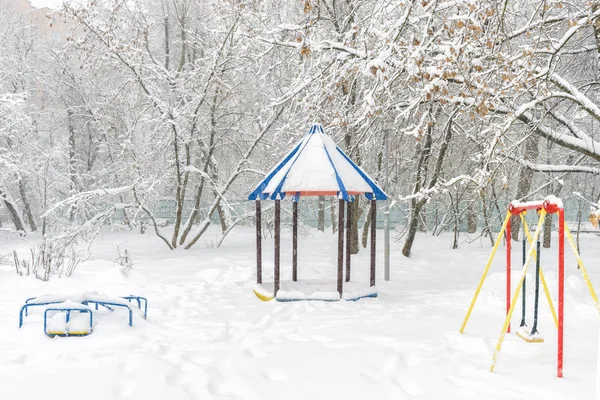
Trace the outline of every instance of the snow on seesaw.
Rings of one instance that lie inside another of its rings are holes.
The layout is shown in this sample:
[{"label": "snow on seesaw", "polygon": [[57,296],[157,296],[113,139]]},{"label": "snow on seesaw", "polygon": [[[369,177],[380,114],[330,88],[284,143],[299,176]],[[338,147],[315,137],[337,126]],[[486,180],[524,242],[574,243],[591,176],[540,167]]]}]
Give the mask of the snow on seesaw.
[{"label": "snow on seesaw", "polygon": [[[73,276],[44,283],[31,277],[18,277],[10,265],[0,265],[0,399],[20,400],[73,398],[90,400],[125,399],[155,400],[204,399],[557,399],[592,399],[595,392],[598,317],[572,254],[566,251],[565,306],[565,378],[556,378],[556,332],[545,298],[540,299],[538,331],[546,338],[543,343],[528,344],[513,334],[507,335],[495,372],[489,372],[491,357],[504,319],[504,254],[500,248],[464,334],[457,333],[491,250],[488,239],[462,243],[458,250],[450,250],[450,236],[418,236],[411,259],[401,256],[399,243],[392,243],[392,281],[383,281],[382,252],[378,253],[377,284],[380,296],[352,302],[261,302],[253,293],[255,274],[254,228],[233,231],[220,248],[210,247],[217,230],[206,235],[206,242],[189,251],[169,251],[156,237],[128,232],[105,232],[93,245],[93,258],[80,265]],[[33,309],[18,330],[18,312],[26,298],[48,294],[75,293],[95,290],[112,296],[139,295],[149,299],[148,320],[143,319],[137,309],[129,328],[126,310],[95,312],[95,328],[91,336],[49,339],[43,332],[42,311]],[[336,236],[313,231],[299,242],[299,279],[329,279],[336,283]],[[582,253],[593,282],[600,284],[600,238],[593,233],[581,236]],[[556,248],[542,250],[542,264],[553,298],[557,299]],[[15,248],[24,253],[38,238],[31,236],[24,240],[3,234],[0,240],[0,254],[5,255]],[[128,250],[135,264],[127,279],[113,263],[117,247]],[[368,251],[353,257],[353,280],[368,282]],[[285,231],[282,237],[282,279],[291,277],[291,236]],[[272,242],[267,238],[263,243],[265,280],[272,279]],[[528,296],[529,324],[532,317],[533,292],[530,284]],[[513,328],[517,327],[521,317],[519,305],[513,317]],[[518,249],[513,255],[513,265],[520,257]],[[513,277],[518,275],[519,266],[515,264]]]}]

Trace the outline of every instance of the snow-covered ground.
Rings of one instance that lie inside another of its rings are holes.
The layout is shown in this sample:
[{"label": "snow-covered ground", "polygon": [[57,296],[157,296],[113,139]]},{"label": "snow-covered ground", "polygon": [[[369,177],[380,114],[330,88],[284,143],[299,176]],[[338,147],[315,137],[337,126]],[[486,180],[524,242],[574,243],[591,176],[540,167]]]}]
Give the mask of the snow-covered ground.
[{"label": "snow-covered ground", "polygon": [[[450,237],[418,236],[410,260],[401,256],[399,243],[392,243],[392,282],[383,281],[382,251],[379,255],[377,281],[380,297],[351,302],[261,302],[254,294],[255,280],[254,229],[238,228],[218,249],[211,247],[215,230],[191,251],[170,251],[150,233],[107,232],[93,244],[93,257],[78,268],[73,277],[42,282],[31,277],[18,277],[10,265],[0,265],[0,399],[13,400],[83,398],[87,400],[128,399],[152,400],[207,399],[523,399],[594,399],[599,319],[573,256],[567,247],[565,326],[565,378],[556,378],[556,334],[547,303],[541,297],[539,330],[546,342],[527,344],[512,333],[507,336],[494,374],[488,371],[493,351],[503,323],[504,305],[503,247],[499,253],[464,334],[457,333],[490,251],[489,239],[460,244],[459,250],[450,250]],[[47,338],[43,333],[41,310],[33,311],[18,330],[18,311],[26,298],[46,294],[74,293],[95,290],[111,295],[137,294],[149,298],[148,320],[135,313],[132,327],[128,327],[126,310],[97,313],[93,335],[79,338]],[[299,279],[330,279],[335,290],[336,237],[314,232],[299,245]],[[583,257],[593,282],[600,286],[600,236],[586,233],[581,239]],[[542,252],[542,263],[552,294],[556,298],[556,247]],[[37,238],[20,239],[0,233],[0,256],[15,248],[24,252]],[[113,263],[118,246],[129,251],[135,266],[127,279]],[[368,282],[368,251],[353,257],[353,280]],[[265,280],[272,279],[272,248],[268,239],[264,242]],[[290,260],[291,237],[284,231],[282,260]],[[291,277],[291,263],[283,262],[282,280]],[[512,320],[515,328],[521,318],[519,305]],[[520,258],[518,246],[513,255],[514,265]],[[517,276],[520,268],[516,265],[512,276]]]}]

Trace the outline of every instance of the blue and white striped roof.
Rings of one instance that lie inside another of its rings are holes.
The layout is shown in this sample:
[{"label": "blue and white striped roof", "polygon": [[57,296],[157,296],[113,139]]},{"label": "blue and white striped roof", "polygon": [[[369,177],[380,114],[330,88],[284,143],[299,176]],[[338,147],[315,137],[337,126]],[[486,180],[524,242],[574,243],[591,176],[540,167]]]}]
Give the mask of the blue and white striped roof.
[{"label": "blue and white striped roof", "polygon": [[351,200],[352,195],[363,194],[369,199],[386,200],[387,196],[380,187],[337,146],[329,136],[325,134],[322,124],[314,124],[309,131],[279,163],[273,168],[248,197],[249,200],[282,199],[288,194],[294,196],[296,201],[300,196],[334,195],[347,201]]}]

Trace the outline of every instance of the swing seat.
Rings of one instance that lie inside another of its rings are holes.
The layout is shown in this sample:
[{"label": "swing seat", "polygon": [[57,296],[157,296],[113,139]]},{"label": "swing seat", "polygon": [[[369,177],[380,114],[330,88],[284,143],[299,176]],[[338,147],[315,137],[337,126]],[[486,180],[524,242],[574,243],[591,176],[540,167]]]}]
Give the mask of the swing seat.
[{"label": "swing seat", "polygon": [[516,330],[516,335],[526,342],[531,343],[540,343],[544,342],[544,340],[543,336],[538,333],[540,332],[536,332],[536,333],[532,335],[528,330],[527,326],[525,325],[523,326],[522,326]]}]

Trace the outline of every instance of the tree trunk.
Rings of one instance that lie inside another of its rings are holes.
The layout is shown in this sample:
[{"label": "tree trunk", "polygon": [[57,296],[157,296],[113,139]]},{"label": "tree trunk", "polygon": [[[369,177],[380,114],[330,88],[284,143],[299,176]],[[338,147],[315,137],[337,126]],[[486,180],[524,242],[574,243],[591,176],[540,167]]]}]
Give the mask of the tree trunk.
[{"label": "tree trunk", "polygon": [[76,133],[74,125],[73,117],[73,113],[71,109],[67,109],[67,117],[69,137],[68,139],[69,145],[69,165],[68,172],[71,183],[70,187],[71,195],[75,193],[77,189],[76,180],[76,146],[75,137]]},{"label": "tree trunk", "polygon": [[551,240],[552,224],[553,214],[548,213],[545,217],[543,232],[543,247],[546,248],[550,248],[551,246]]},{"label": "tree trunk", "polygon": [[371,218],[372,216],[371,217],[370,207],[368,211],[363,225],[362,238],[362,247],[365,248],[367,247],[368,236],[369,232]]},{"label": "tree trunk", "polygon": [[[216,208],[216,211],[218,215],[222,232],[223,233],[227,232],[228,226],[228,221],[227,214],[222,205],[220,201]],[[212,181],[216,183],[218,180],[217,166],[215,163],[211,163],[211,170],[212,168],[211,177]],[[213,189],[213,193],[216,198],[218,194],[217,189]]]},{"label": "tree trunk", "polygon": [[23,205],[24,213],[31,231],[33,232],[37,231],[37,226],[31,210],[30,203],[26,191],[25,182],[23,178],[18,178],[19,191]]},{"label": "tree trunk", "polygon": [[[600,56],[600,25],[599,27],[597,23],[593,23],[595,24],[592,24],[594,31],[594,35],[595,37],[598,56]],[[596,0],[592,2],[592,12],[595,13],[600,7],[600,1]]]},{"label": "tree trunk", "polygon": [[[545,218],[543,230],[543,248],[551,248],[551,240],[552,224],[553,214],[547,214]],[[548,194],[553,194],[558,197],[561,191],[564,186],[562,185],[556,185],[558,188],[554,191],[554,185],[551,185],[549,188]]]},{"label": "tree trunk", "polygon": [[453,231],[454,233],[452,249],[456,249],[458,248],[459,228],[459,224],[460,220],[458,210],[455,210],[453,214],[454,214],[454,227]]},{"label": "tree trunk", "polygon": [[[531,188],[533,180],[534,172],[532,169],[522,167],[519,176],[517,190],[515,198],[520,201],[526,200]],[[524,156],[525,160],[535,163],[538,155],[538,151],[539,135],[532,135],[525,140],[525,152]],[[511,236],[513,240],[518,241],[519,239],[519,232],[521,228],[521,222],[520,217],[513,215],[511,223]]]},{"label": "tree trunk", "polygon": [[318,199],[318,230],[322,232],[324,232],[325,226],[325,197],[323,196],[319,196]]},{"label": "tree trunk", "polygon": [[334,235],[337,231],[336,211],[336,198],[332,198],[331,201],[331,205],[330,209],[331,211],[332,231]]},{"label": "tree trunk", "polygon": [[[428,164],[431,153],[432,139],[435,123],[440,113],[439,108],[435,114],[431,116],[431,120],[427,128],[424,140],[422,141],[422,145],[417,153],[419,158],[413,193],[416,194],[420,192],[427,174]],[[411,200],[412,208],[409,220],[409,227],[407,235],[402,251],[403,255],[407,257],[409,256],[415,237],[418,225],[420,211],[426,203],[427,198],[423,197],[418,200],[414,198]],[[444,137],[438,154],[434,171],[427,187],[429,190],[435,186],[442,170],[443,161],[447,152],[452,136],[452,120],[457,111],[456,109],[448,120],[445,129]],[[431,115],[431,107],[429,112]]]},{"label": "tree trunk", "polygon": [[351,208],[352,212],[351,227],[351,254],[357,254],[359,251],[358,225],[358,221],[362,213],[359,203],[359,197],[355,195],[355,201],[350,204],[352,204]]},{"label": "tree trunk", "polygon": [[24,224],[22,220],[18,210],[16,206],[13,202],[9,200],[5,193],[0,189],[0,198],[3,202],[15,227],[16,231],[21,232],[25,232]]},{"label": "tree trunk", "polygon": [[485,227],[485,230],[490,239],[490,243],[493,247],[495,243],[495,240],[493,236],[492,225],[491,221],[490,220],[486,198],[484,193],[483,191],[481,195],[482,201],[482,208]]},{"label": "tree trunk", "polygon": [[420,210],[419,215],[419,231],[424,233],[427,232],[427,216],[425,207],[424,207]]},{"label": "tree trunk", "polygon": [[425,202],[426,201],[413,201],[413,204],[410,216],[409,223],[409,227],[406,239],[402,250],[402,254],[407,257],[409,257],[412,246],[416,235],[418,224],[418,220],[420,211]]},{"label": "tree trunk", "polygon": [[469,205],[467,217],[467,232],[472,234],[476,232],[477,230],[477,205],[476,201],[471,201]]},{"label": "tree trunk", "polygon": [[[222,233],[226,232],[228,228],[227,221],[226,213],[223,208],[221,204],[219,203],[216,208],[216,211],[218,215],[222,232]],[[215,191],[215,196],[219,195]]]}]

